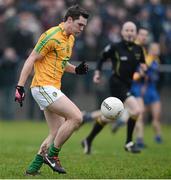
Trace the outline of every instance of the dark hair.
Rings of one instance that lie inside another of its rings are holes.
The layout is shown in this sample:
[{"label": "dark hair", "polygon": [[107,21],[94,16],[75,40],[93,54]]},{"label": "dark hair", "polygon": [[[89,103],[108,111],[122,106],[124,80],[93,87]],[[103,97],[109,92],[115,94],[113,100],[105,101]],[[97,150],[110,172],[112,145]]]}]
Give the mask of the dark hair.
[{"label": "dark hair", "polygon": [[138,28],[138,32],[141,30],[147,30],[145,31],[149,32],[149,28],[141,26],[139,27]]},{"label": "dark hair", "polygon": [[72,6],[68,8],[66,13],[64,17],[64,21],[65,21],[69,18],[67,17],[72,17],[73,20],[79,19],[80,16],[82,16],[87,19],[88,19],[89,15],[87,11],[79,6],[80,5],[76,5]]}]

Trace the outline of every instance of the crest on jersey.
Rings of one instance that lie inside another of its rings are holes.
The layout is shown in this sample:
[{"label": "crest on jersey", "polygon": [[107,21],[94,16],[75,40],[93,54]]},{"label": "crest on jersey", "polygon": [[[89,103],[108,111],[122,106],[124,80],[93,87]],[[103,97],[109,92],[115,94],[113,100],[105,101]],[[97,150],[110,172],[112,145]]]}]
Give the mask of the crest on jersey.
[{"label": "crest on jersey", "polygon": [[137,60],[139,60],[141,55],[142,54],[136,53],[135,56]]},{"label": "crest on jersey", "polygon": [[55,97],[57,97],[57,92],[53,92],[52,95]]},{"label": "crest on jersey", "polygon": [[122,61],[127,61],[128,59],[128,57],[126,56],[121,56],[120,59]]}]

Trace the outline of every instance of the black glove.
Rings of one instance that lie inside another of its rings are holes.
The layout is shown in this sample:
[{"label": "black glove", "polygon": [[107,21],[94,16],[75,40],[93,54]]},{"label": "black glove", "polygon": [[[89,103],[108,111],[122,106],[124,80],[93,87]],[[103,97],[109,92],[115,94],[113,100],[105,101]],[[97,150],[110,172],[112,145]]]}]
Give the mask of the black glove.
[{"label": "black glove", "polygon": [[75,69],[76,74],[83,75],[81,74],[86,74],[88,71],[88,65],[83,61],[82,63],[78,65]]},{"label": "black glove", "polygon": [[23,86],[18,86],[17,84],[16,88],[15,97],[15,101],[17,101],[20,105],[20,107],[22,107],[24,98],[25,98],[25,91]]}]

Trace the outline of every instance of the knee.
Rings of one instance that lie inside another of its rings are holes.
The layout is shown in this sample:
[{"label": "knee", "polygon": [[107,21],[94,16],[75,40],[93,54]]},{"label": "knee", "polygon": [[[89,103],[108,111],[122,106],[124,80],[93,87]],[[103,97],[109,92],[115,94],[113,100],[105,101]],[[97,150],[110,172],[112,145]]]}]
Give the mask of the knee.
[{"label": "knee", "polygon": [[74,125],[75,129],[78,129],[82,123],[83,121],[83,117],[81,112],[79,113],[77,113],[73,118]]},{"label": "knee", "polygon": [[134,116],[138,118],[141,114],[142,110],[141,112],[141,109],[137,109],[135,112]]},{"label": "knee", "polygon": [[142,116],[145,112],[145,107],[144,106],[140,108],[140,114],[142,114]]},{"label": "knee", "polygon": [[138,117],[143,115],[144,111],[144,108],[137,108],[135,115]]},{"label": "knee", "polygon": [[138,107],[136,108],[135,108],[131,115],[131,117],[135,118],[136,120],[143,112],[144,111],[140,108]]}]

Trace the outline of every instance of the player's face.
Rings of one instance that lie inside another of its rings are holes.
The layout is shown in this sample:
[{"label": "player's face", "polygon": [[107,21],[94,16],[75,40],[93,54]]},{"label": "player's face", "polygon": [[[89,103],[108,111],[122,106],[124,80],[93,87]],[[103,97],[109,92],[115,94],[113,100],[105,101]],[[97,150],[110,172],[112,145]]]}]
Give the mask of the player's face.
[{"label": "player's face", "polygon": [[124,40],[128,41],[129,42],[134,42],[137,34],[136,26],[132,23],[128,23],[124,25],[123,25],[121,33]]},{"label": "player's face", "polygon": [[137,35],[137,39],[141,46],[142,45],[146,45],[148,40],[148,31],[144,29],[140,29]]},{"label": "player's face", "polygon": [[155,56],[159,56],[160,54],[160,47],[158,43],[152,43],[149,48],[149,50],[150,54],[151,54]]},{"label": "player's face", "polygon": [[74,35],[79,35],[84,29],[87,23],[87,19],[81,16],[80,15],[79,19],[73,20],[71,28],[72,32],[70,32]]}]

